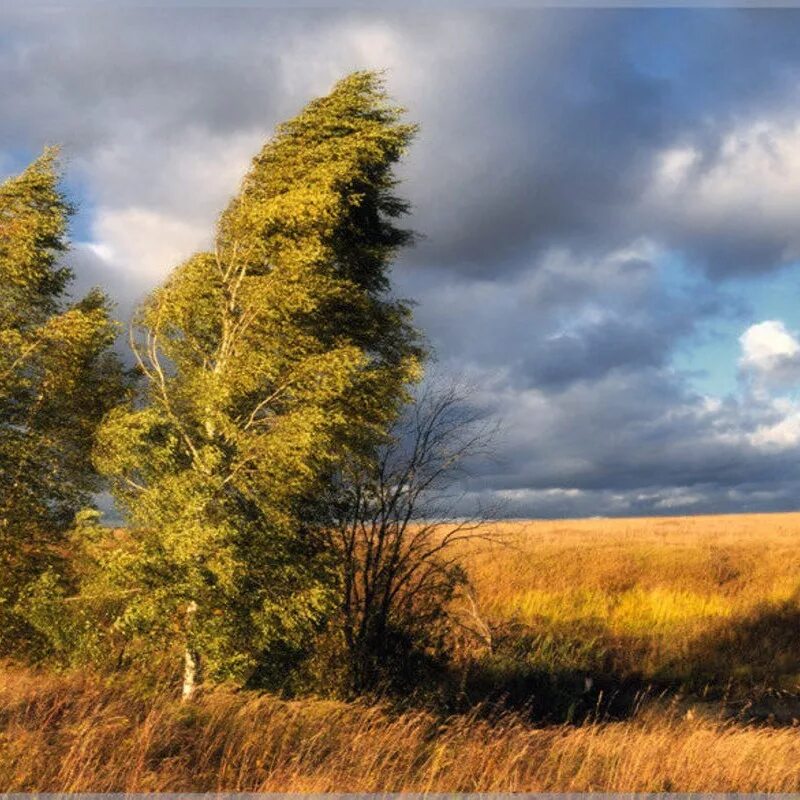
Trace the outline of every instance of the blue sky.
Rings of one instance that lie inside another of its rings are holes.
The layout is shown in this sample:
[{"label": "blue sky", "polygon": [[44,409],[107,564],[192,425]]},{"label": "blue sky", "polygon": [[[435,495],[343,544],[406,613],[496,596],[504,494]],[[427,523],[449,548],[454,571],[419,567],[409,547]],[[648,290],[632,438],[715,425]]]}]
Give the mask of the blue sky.
[{"label": "blue sky", "polygon": [[417,319],[438,352],[437,371],[471,380],[476,404],[503,426],[495,460],[477,465],[463,488],[469,501],[500,503],[510,516],[584,516],[782,510],[800,506],[800,59],[799,10],[719,10],[509,9],[428,12],[338,7],[322,11],[255,8],[149,8],[107,2],[71,10],[6,4],[0,12],[0,175],[20,170],[46,143],[62,142],[68,191],[80,206],[72,232],[77,293],[99,282],[118,303],[121,318],[183,258],[208,245],[214,221],[272,128],[353,68],[386,68],[389,89],[422,129],[400,170],[403,190],[415,206],[411,223],[425,238],[400,257],[394,271],[396,291],[417,301]]},{"label": "blue sky", "polygon": [[792,264],[773,275],[733,279],[727,288],[728,294],[737,306],[729,316],[721,315],[710,319],[700,327],[699,333],[676,348],[672,362],[676,369],[686,372],[690,382],[700,393],[721,396],[736,393],[740,388],[740,372],[737,363],[741,353],[739,338],[745,329],[764,320],[780,320],[792,331],[800,331],[800,307],[797,301],[800,296],[800,265]]}]

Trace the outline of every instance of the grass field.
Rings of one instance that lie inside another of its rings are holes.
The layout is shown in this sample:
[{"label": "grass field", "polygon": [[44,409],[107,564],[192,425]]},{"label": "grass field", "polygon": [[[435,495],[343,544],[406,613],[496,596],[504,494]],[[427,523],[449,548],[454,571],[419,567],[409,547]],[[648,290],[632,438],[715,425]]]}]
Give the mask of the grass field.
[{"label": "grass field", "polygon": [[800,787],[800,736],[795,728],[756,727],[699,718],[652,707],[628,722],[534,727],[512,714],[490,722],[470,715],[442,720],[424,711],[394,714],[380,707],[313,700],[289,701],[216,689],[187,709],[170,692],[148,698],[80,676],[56,678],[0,672],[0,787],[6,791],[260,791],[264,792],[495,791],[797,791]]},{"label": "grass field", "polygon": [[507,523],[498,527],[503,534],[503,545],[485,546],[469,559],[479,614],[498,627],[514,621],[531,629],[533,644],[525,657],[549,670],[581,670],[662,683],[684,682],[697,689],[709,685],[794,690],[800,682],[800,514],[776,514],[669,518]]},{"label": "grass field", "polygon": [[[575,722],[531,716],[524,710],[449,714],[310,699],[290,700],[222,688],[207,692],[189,707],[180,704],[173,688],[141,693],[127,677],[113,682],[85,674],[49,675],[7,666],[0,669],[0,791],[649,791],[800,791],[800,603],[800,514],[748,516],[504,523],[497,528],[503,544],[482,545],[466,556],[475,587],[474,603],[463,603],[458,616],[482,637],[463,633],[459,658],[495,675],[463,682],[470,692],[483,680],[504,682],[510,693],[560,692],[574,705],[576,696],[592,711]],[[629,696],[630,703],[602,705],[613,692]]]}]

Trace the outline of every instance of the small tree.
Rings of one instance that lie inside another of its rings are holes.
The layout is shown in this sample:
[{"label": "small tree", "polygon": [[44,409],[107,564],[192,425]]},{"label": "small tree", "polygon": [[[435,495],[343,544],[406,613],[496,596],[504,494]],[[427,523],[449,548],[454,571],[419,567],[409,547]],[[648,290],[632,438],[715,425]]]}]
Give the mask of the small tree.
[{"label": "small tree", "polygon": [[486,525],[488,515],[479,505],[465,515],[465,496],[458,486],[472,460],[489,452],[495,428],[467,406],[467,395],[456,386],[427,386],[418,393],[394,428],[391,439],[379,448],[374,458],[348,463],[328,504],[335,518],[326,531],[331,549],[336,553],[340,584],[340,629],[347,655],[347,687],[353,694],[373,689],[412,667],[410,657],[438,644],[447,627],[447,606],[455,591],[467,582],[459,545],[469,541],[495,538]]},{"label": "small tree", "polygon": [[67,290],[74,273],[61,261],[68,248],[67,231],[72,209],[60,189],[56,149],[49,149],[18,176],[0,184],[0,652],[24,645],[33,633],[16,606],[22,590],[58,560],[59,546],[77,510],[88,503],[99,482],[90,460],[94,432],[105,412],[122,397],[126,376],[111,349],[117,330],[110,318],[108,299],[96,289],[76,303],[69,303]]},{"label": "small tree", "polygon": [[331,559],[314,527],[304,524],[304,510],[345,455],[369,451],[393,421],[419,371],[422,354],[407,305],[388,296],[390,260],[412,236],[392,223],[407,211],[407,204],[393,195],[393,168],[415,131],[388,102],[378,75],[360,71],[338,83],[330,94],[309,104],[295,119],[283,124],[254,160],[239,192],[218,221],[214,250],[195,255],[177,269],[140,309],[131,343],[145,382],[141,398],[108,416],[96,455],[135,531],[131,542],[116,551],[106,570],[126,599],[117,624],[129,630],[174,639],[176,631],[185,643],[184,695],[192,695],[202,662],[209,677],[243,680],[264,660],[301,649],[331,604]]}]

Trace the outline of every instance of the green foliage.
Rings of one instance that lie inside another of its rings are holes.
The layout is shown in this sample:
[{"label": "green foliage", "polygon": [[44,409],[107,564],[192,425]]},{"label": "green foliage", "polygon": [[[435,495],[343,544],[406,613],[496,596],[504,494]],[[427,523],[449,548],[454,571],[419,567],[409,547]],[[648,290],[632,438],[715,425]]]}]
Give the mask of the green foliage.
[{"label": "green foliage", "polygon": [[20,175],[0,184],[0,652],[28,647],[36,637],[28,624],[13,611],[20,591],[32,580],[46,581],[47,570],[56,569],[63,551],[57,549],[76,512],[99,486],[90,459],[93,434],[103,415],[122,395],[126,376],[111,350],[116,331],[105,295],[95,289],[78,302],[70,303],[66,293],[73,272],[60,261],[67,248],[66,236],[71,208],[60,191],[56,150],[49,149]]},{"label": "green foliage", "polygon": [[145,380],[141,397],[108,415],[97,444],[96,463],[108,477],[133,529],[128,545],[117,549],[106,565],[106,575],[129,599],[116,623],[122,630],[157,641],[178,631],[189,649],[201,655],[210,678],[244,680],[269,653],[301,652],[334,603],[334,565],[314,526],[315,498],[343,458],[369,454],[383,437],[407,396],[407,386],[418,378],[423,351],[411,323],[409,305],[389,297],[389,264],[397,249],[412,237],[393,223],[408,207],[393,195],[393,168],[415,131],[389,103],[375,73],[354,73],[282,126],[256,157],[240,191],[219,219],[213,251],[198,253],[177,268],[140,309],[133,344]]},{"label": "green foliage", "polygon": [[120,617],[126,609],[126,592],[119,589],[120,576],[114,572],[125,567],[125,559],[119,555],[131,546],[126,531],[106,529],[100,523],[100,512],[86,508],[76,515],[75,523],[65,536],[65,547],[70,556],[59,564],[59,570],[47,569],[21,591],[15,607],[16,613],[39,635],[40,643],[35,659],[63,667],[91,665],[100,669],[111,669],[124,663],[130,666],[147,654],[126,649],[127,639],[126,632],[120,624]]},{"label": "green foliage", "polygon": [[3,293],[0,299],[0,316],[4,337],[10,337],[10,331],[21,331],[40,325],[56,312],[71,277],[70,269],[58,265],[58,256],[67,249],[66,239],[69,215],[74,211],[59,189],[57,169],[57,150],[49,148],[20,175],[7,180],[0,186],[0,267],[3,279]]}]

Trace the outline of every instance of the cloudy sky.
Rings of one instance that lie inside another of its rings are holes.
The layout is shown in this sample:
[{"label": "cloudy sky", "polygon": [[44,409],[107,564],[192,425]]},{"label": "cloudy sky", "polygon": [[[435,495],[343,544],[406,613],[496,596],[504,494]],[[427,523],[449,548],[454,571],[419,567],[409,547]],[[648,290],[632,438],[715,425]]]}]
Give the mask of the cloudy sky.
[{"label": "cloudy sky", "polygon": [[401,257],[393,273],[398,292],[417,301],[417,319],[440,354],[437,370],[464,376],[477,387],[477,402],[504,424],[495,459],[478,467],[466,488],[475,497],[501,501],[510,516],[578,516],[780,510],[800,507],[800,30],[799,10],[499,10],[396,13],[350,9],[306,10],[117,7],[110,3],[61,11],[2,6],[0,21],[0,177],[16,172],[47,143],[63,143],[70,193],[80,204],[71,259],[81,288],[100,283],[117,299],[121,317],[182,258],[207,245],[214,220],[272,127],[356,67],[387,68],[390,91],[423,127],[401,171],[423,241]]}]

